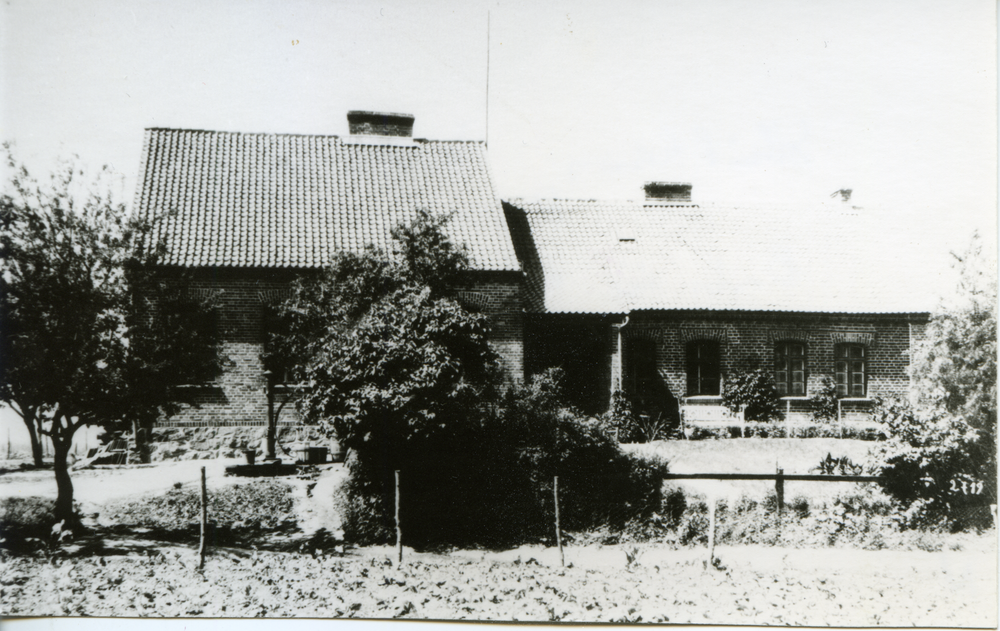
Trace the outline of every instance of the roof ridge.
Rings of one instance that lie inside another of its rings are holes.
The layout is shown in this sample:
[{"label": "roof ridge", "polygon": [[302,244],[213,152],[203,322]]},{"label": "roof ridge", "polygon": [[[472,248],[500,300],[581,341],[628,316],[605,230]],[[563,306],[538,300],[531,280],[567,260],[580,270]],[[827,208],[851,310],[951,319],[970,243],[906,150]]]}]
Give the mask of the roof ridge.
[{"label": "roof ridge", "polygon": [[[330,134],[275,132],[256,132],[187,128],[163,127],[146,127],[144,131],[153,132],[172,132],[253,136],[270,136],[316,138],[333,138],[341,140],[353,136],[349,134],[345,135]],[[420,138],[414,137],[412,141],[420,143],[431,143],[472,144],[485,145],[485,140],[451,140]]]}]

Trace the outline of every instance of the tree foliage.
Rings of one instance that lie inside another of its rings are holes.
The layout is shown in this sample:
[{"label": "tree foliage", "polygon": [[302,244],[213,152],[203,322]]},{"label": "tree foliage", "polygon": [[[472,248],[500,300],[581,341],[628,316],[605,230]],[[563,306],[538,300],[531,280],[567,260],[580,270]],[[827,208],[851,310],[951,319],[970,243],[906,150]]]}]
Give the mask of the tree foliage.
[{"label": "tree foliage", "polygon": [[484,390],[493,384],[498,364],[496,355],[488,343],[486,317],[467,311],[448,294],[467,266],[467,255],[444,237],[441,229],[445,220],[422,213],[415,222],[392,231],[398,250],[392,254],[370,247],[361,253],[341,252],[321,275],[296,282],[292,296],[280,309],[288,334],[274,341],[274,348],[294,360],[296,379],[307,384],[297,404],[304,417],[335,433],[341,444],[370,458],[377,453],[398,464],[409,441],[454,428],[476,406]]},{"label": "tree foliage", "polygon": [[912,373],[922,405],[940,409],[959,416],[977,430],[995,435],[997,408],[996,328],[997,324],[997,280],[995,264],[984,256],[982,239],[976,234],[965,252],[953,255],[959,272],[958,300],[934,314],[925,331],[925,340],[917,346],[914,356]]},{"label": "tree foliage", "polygon": [[888,431],[889,439],[879,452],[882,473],[887,479],[885,487],[901,504],[915,523],[944,521],[957,528],[984,521],[969,517],[968,505],[996,503],[996,317],[997,313],[996,272],[993,262],[984,257],[982,242],[976,234],[966,252],[954,255],[960,278],[956,300],[935,313],[926,327],[924,340],[916,345],[911,368],[915,389],[911,402],[887,401],[878,406],[877,417]]},{"label": "tree foliage", "polygon": [[324,273],[299,282],[280,310],[288,332],[272,345],[294,360],[297,380],[304,384],[298,405],[304,417],[331,431],[348,450],[349,474],[342,497],[345,536],[358,543],[387,543],[394,537],[394,471],[401,471],[401,514],[407,546],[437,543],[502,545],[551,534],[552,480],[556,474],[566,486],[565,523],[582,527],[596,520],[623,519],[657,504],[659,483],[654,474],[627,457],[596,423],[585,423],[562,405],[558,380],[551,374],[503,393],[497,357],[488,342],[488,322],[484,316],[468,311],[451,296],[467,269],[467,257],[445,237],[442,220],[422,213],[414,223],[395,229],[396,250],[390,254],[371,247],[360,253],[341,253]]},{"label": "tree foliage", "polygon": [[107,184],[111,174],[106,168],[94,182],[74,162],[66,162],[43,184],[34,179],[6,147],[9,175],[0,204],[0,399],[19,412],[33,430],[52,439],[57,490],[56,517],[72,522],[72,487],[66,462],[75,432],[86,424],[121,430],[135,422],[147,423],[160,414],[172,411],[178,403],[172,387],[218,368],[216,341],[199,335],[187,325],[203,306],[186,298],[182,287],[157,280],[152,265],[163,251],[145,242],[149,224],[130,218]]}]

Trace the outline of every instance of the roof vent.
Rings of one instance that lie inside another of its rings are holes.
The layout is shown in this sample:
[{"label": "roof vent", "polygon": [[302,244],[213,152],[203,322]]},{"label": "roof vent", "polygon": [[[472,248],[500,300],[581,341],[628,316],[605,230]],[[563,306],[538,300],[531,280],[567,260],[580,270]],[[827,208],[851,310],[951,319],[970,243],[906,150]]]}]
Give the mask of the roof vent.
[{"label": "roof vent", "polygon": [[691,203],[692,183],[670,182],[646,182],[644,188],[647,202],[656,203]]},{"label": "roof vent", "polygon": [[413,127],[415,119],[413,115],[406,114],[366,111],[351,110],[347,114],[350,135],[401,137],[412,137]]}]

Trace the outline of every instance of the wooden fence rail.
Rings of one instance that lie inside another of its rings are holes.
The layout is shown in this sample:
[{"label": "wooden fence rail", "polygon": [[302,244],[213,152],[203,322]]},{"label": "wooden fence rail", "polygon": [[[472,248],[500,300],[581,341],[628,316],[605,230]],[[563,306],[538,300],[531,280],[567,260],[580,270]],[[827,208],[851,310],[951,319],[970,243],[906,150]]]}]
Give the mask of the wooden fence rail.
[{"label": "wooden fence rail", "polygon": [[684,479],[701,480],[740,481],[746,480],[755,481],[775,481],[775,489],[777,497],[779,514],[783,509],[784,499],[784,482],[789,481],[834,482],[848,482],[863,483],[870,482],[879,483],[885,479],[880,476],[843,475],[801,474],[784,474],[780,468],[775,474],[722,473],[665,474],[661,477],[665,480],[680,480]]},{"label": "wooden fence rail", "polygon": [[[780,533],[784,503],[784,481],[832,482],[853,482],[857,483],[874,482],[881,482],[884,478],[880,476],[804,474],[784,474],[782,469],[778,468],[775,474],[717,473],[663,474],[662,480],[706,480],[729,481],[774,481],[775,485],[777,509],[777,522]],[[716,513],[716,499],[710,499],[709,508],[710,523],[708,537],[708,557],[704,567],[708,568],[715,565],[714,549],[715,545]]]}]

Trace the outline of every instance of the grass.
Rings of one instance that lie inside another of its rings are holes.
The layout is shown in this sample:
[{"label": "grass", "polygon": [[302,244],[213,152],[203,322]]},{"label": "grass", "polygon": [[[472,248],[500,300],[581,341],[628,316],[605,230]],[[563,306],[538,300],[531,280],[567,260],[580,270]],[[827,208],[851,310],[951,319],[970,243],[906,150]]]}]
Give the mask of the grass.
[{"label": "grass", "polygon": [[688,441],[684,440],[660,441],[652,443],[623,445],[624,449],[637,455],[667,459],[672,473],[773,473],[778,465],[785,473],[808,474],[830,453],[834,458],[845,456],[855,463],[860,464],[866,461],[869,450],[875,443],[868,441],[828,438],[793,439],[770,439],[749,438],[737,439]]}]

